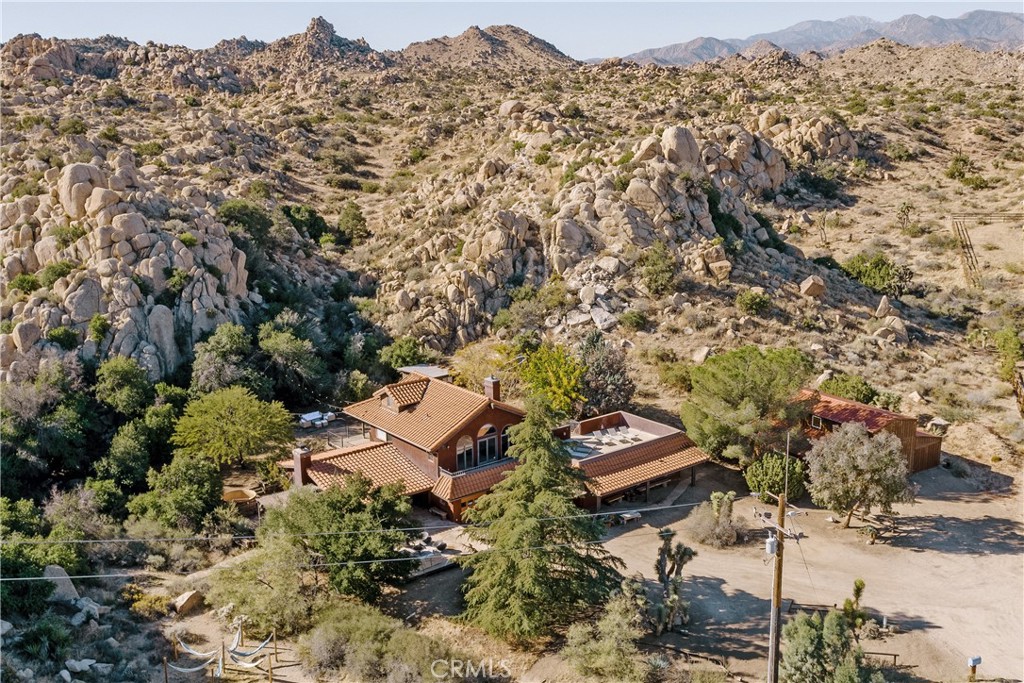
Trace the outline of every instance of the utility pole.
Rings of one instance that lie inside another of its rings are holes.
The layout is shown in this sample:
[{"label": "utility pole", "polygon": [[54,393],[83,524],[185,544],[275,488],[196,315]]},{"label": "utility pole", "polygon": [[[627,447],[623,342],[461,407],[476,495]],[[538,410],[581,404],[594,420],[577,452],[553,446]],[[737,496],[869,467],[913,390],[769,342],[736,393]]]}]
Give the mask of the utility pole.
[{"label": "utility pole", "polygon": [[779,656],[781,636],[781,630],[780,626],[781,616],[783,565],[783,555],[785,534],[786,504],[786,496],[783,494],[778,497],[778,525],[775,534],[776,544],[773,577],[773,585],[770,620],[770,630],[768,683],[778,683],[779,667]]}]

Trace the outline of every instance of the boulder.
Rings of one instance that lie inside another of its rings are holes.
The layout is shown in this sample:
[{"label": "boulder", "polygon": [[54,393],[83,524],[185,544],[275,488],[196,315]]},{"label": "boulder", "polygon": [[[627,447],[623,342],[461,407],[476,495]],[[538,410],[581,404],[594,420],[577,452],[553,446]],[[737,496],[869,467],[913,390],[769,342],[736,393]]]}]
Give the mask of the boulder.
[{"label": "boulder", "polygon": [[883,295],[874,314],[874,317],[879,318],[885,318],[893,314],[894,310],[890,303],[889,299],[887,295]]},{"label": "boulder", "polygon": [[510,116],[513,114],[525,112],[525,105],[522,101],[516,100],[509,100],[502,103],[499,108],[499,115],[505,117]]},{"label": "boulder", "polygon": [[619,272],[621,265],[619,259],[613,256],[606,256],[597,260],[596,264],[599,269],[611,275],[615,275]]},{"label": "boulder", "polygon": [[683,165],[698,165],[700,161],[700,150],[695,138],[688,128],[676,126],[671,126],[664,131],[661,141],[661,146],[665,156],[669,161]]},{"label": "boulder", "polygon": [[85,207],[86,213],[90,216],[95,216],[104,209],[118,202],[120,198],[116,192],[102,187],[95,187],[86,202]]},{"label": "boulder", "polygon": [[13,341],[18,350],[23,353],[27,352],[39,339],[41,335],[41,331],[39,327],[36,323],[29,321],[23,321],[14,327],[12,334]]},{"label": "boulder", "polygon": [[637,150],[633,158],[634,162],[643,162],[662,156],[662,145],[656,137],[652,136],[645,139],[639,143]]},{"label": "boulder", "polygon": [[65,570],[61,567],[57,565],[47,565],[44,569],[43,576],[47,578],[54,584],[55,588],[48,599],[51,601],[73,601],[78,600],[80,596]]},{"label": "boulder", "polygon": [[408,311],[412,309],[413,305],[413,299],[407,290],[403,289],[397,293],[395,300],[396,306],[402,311]]},{"label": "boulder", "polygon": [[93,659],[83,659],[79,660],[69,659],[65,663],[67,670],[73,673],[80,673],[88,671],[91,666],[97,662]]},{"label": "boulder", "polygon": [[708,266],[712,274],[717,280],[722,281],[728,279],[732,269],[732,263],[727,260],[711,262]]},{"label": "boulder", "polygon": [[164,369],[168,374],[176,370],[180,362],[180,354],[174,333],[174,314],[166,305],[158,304],[153,307],[148,316],[149,338],[156,348],[164,363]]},{"label": "boulder", "polygon": [[101,302],[103,291],[98,281],[87,277],[65,300],[64,305],[73,323],[81,323],[89,321],[96,313],[100,312]]},{"label": "boulder", "polygon": [[579,296],[581,303],[587,306],[590,306],[594,304],[596,300],[596,293],[594,285],[586,285],[580,289]]},{"label": "boulder", "polygon": [[201,608],[204,602],[204,598],[203,594],[196,590],[192,590],[181,594],[173,600],[173,607],[178,614],[184,616]]},{"label": "boulder", "polygon": [[137,236],[147,232],[147,226],[144,217],[138,213],[128,213],[115,216],[112,220],[112,224],[116,235],[119,230],[123,240],[129,241]]},{"label": "boulder", "polygon": [[712,354],[712,348],[708,346],[701,346],[695,350],[692,356],[692,359],[695,364],[699,365],[706,361],[708,357]]},{"label": "boulder", "polygon": [[826,291],[825,281],[820,277],[816,275],[811,275],[801,282],[800,287],[800,291],[802,295],[816,298],[822,296]]},{"label": "boulder", "polygon": [[591,318],[596,326],[602,331],[608,331],[615,327],[617,323],[615,316],[599,307],[594,307],[590,312]]},{"label": "boulder", "polygon": [[4,620],[0,620],[0,636],[4,636],[13,628],[13,624]]},{"label": "boulder", "polygon": [[74,163],[63,168],[58,183],[58,198],[69,218],[76,219],[84,217],[86,213],[86,202],[92,194],[94,189],[105,185],[105,180],[101,170],[92,164]]}]

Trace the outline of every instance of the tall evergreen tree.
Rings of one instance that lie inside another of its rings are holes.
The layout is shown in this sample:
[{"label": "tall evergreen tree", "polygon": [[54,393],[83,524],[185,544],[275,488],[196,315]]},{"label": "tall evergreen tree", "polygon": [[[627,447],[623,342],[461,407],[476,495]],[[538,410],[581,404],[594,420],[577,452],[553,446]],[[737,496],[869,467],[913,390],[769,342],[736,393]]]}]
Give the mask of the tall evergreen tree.
[{"label": "tall evergreen tree", "polygon": [[584,492],[582,470],[572,467],[567,448],[551,431],[557,425],[550,406],[537,398],[529,399],[525,420],[513,429],[511,455],[520,461],[517,467],[467,514],[474,525],[466,531],[484,549],[461,560],[471,571],[464,585],[467,619],[492,634],[516,643],[537,639],[572,621],[581,611],[603,602],[622,579],[616,568],[623,564],[599,544],[603,529],[594,517],[586,516],[572,501]]}]

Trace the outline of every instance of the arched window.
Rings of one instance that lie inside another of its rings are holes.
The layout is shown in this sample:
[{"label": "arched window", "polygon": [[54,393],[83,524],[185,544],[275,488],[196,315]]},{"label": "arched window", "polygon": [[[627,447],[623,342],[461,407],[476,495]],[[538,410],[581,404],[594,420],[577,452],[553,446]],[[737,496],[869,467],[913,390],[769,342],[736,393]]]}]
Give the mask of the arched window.
[{"label": "arched window", "polygon": [[497,441],[497,429],[492,425],[485,425],[478,431],[477,449],[479,456],[479,463],[482,464],[494,461],[500,458]]},{"label": "arched window", "polygon": [[474,458],[474,450],[472,437],[464,436],[458,440],[456,449],[457,463],[456,470],[462,470],[470,468],[475,465]]},{"label": "arched window", "polygon": [[504,457],[509,457],[510,439],[510,429],[511,425],[504,427],[501,433],[501,455]]}]

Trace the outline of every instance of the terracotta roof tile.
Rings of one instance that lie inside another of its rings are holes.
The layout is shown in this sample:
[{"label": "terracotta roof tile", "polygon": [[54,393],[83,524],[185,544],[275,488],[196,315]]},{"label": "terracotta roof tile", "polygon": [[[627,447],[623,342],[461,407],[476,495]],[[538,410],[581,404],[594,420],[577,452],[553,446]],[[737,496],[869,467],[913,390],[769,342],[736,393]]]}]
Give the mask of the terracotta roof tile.
[{"label": "terracotta roof tile", "polygon": [[391,397],[396,406],[400,408],[416,404],[421,401],[427,388],[429,381],[425,378],[419,378],[400,382],[385,387],[382,391]]},{"label": "terracotta roof tile", "polygon": [[339,449],[318,454],[313,458],[308,471],[308,475],[316,485],[323,489],[332,486],[342,486],[346,476],[358,471],[363,473],[378,487],[388,484],[403,482],[407,496],[430,490],[434,483],[433,478],[424,472],[411,460],[390,443],[374,443],[343,449]]},{"label": "terracotta roof tile", "polygon": [[[406,380],[386,386],[369,399],[346,407],[343,411],[348,415],[430,452],[434,451],[467,422],[490,406],[520,415],[523,411],[504,403],[490,400],[485,396],[443,381],[419,376],[412,376]],[[400,404],[415,397],[420,390],[419,398],[415,402],[407,403],[400,410],[398,405],[388,408],[381,397],[390,396],[394,402]]]},{"label": "terracotta roof tile", "polygon": [[852,422],[864,424],[868,431],[873,433],[880,430],[890,423],[897,420],[913,420],[914,418],[877,407],[851,400],[803,388],[794,399],[798,401],[809,401],[811,414],[815,415],[827,420],[842,424]]},{"label": "terracotta roof tile", "polygon": [[431,491],[440,498],[449,501],[457,500],[476,493],[481,493],[490,489],[504,478],[505,473],[514,469],[518,462],[513,459],[506,459],[487,466],[460,473],[454,475],[442,473]]},{"label": "terracotta roof tile", "polygon": [[658,479],[709,460],[709,456],[697,447],[689,437],[681,432],[577,462],[589,478],[588,488],[596,494],[603,496],[621,491],[654,479]]}]

